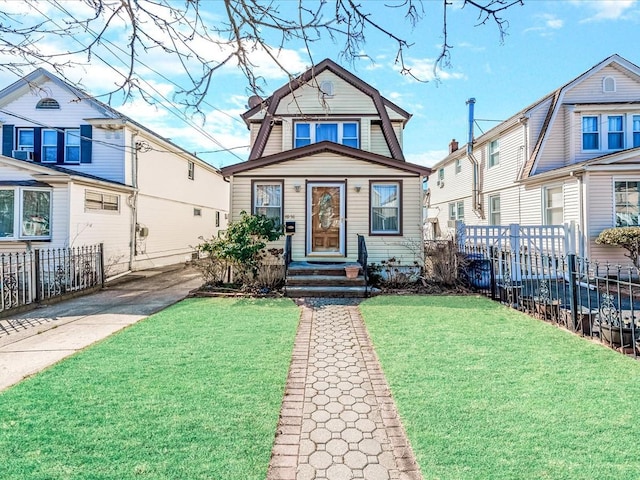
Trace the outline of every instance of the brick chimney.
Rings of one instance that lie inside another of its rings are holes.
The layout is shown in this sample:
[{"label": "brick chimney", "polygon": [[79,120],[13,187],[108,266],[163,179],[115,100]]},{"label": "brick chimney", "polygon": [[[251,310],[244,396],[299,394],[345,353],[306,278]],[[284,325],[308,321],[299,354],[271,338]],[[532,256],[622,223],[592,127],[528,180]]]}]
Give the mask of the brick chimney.
[{"label": "brick chimney", "polygon": [[452,139],[449,145],[449,152],[450,154],[458,150],[459,146],[458,141],[457,141],[454,139]]}]

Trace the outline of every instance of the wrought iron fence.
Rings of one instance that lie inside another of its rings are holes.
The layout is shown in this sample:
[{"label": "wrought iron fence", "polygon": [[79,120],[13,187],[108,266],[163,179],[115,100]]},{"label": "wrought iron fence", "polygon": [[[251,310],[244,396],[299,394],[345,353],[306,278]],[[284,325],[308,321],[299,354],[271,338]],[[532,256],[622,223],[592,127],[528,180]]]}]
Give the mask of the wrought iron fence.
[{"label": "wrought iron fence", "polygon": [[80,291],[104,284],[103,265],[103,246],[101,245],[51,249],[36,249],[22,252],[0,253],[0,312],[48,299],[65,294]]},{"label": "wrought iron fence", "polygon": [[601,342],[620,351],[637,356],[640,345],[640,281],[638,269],[634,267],[588,261],[575,255],[556,255],[509,250],[492,247],[464,247],[461,274],[471,286],[492,298],[535,317],[552,323]]}]

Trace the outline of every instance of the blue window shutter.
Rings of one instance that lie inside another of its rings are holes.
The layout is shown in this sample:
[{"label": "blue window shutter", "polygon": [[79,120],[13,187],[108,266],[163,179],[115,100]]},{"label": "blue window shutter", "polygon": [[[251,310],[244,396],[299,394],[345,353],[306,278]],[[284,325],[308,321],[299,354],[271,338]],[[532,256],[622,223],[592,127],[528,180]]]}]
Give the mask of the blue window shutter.
[{"label": "blue window shutter", "polygon": [[81,152],[80,159],[80,163],[91,163],[92,159],[92,125],[80,125],[80,136],[81,134],[80,147]]},{"label": "blue window shutter", "polygon": [[41,160],[42,138],[41,127],[34,127],[34,149],[33,158],[35,162],[40,162]]},{"label": "blue window shutter", "polygon": [[63,130],[61,128],[57,133],[57,163],[60,164],[64,164],[64,156],[65,158],[64,145],[65,135]]},{"label": "blue window shutter", "polygon": [[11,157],[14,143],[14,125],[8,125],[6,124],[2,126],[2,155],[9,157]]}]

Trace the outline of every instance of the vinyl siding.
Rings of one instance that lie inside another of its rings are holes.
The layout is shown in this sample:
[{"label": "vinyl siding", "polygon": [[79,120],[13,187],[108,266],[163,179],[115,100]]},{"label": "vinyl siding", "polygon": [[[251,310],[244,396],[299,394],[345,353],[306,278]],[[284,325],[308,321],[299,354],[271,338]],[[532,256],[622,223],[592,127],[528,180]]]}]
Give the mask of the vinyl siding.
[{"label": "vinyl siding", "polygon": [[390,157],[391,156],[390,151],[380,125],[370,124],[370,150],[371,152]]},{"label": "vinyl siding", "polygon": [[528,133],[528,155],[530,155],[535,147],[541,133],[547,114],[552,102],[552,98],[550,98],[529,111],[529,119],[527,123]]},{"label": "vinyl siding", "polygon": [[[596,73],[586,78],[567,91],[564,96],[563,103],[580,103],[607,102],[638,101],[638,79],[630,76],[614,66],[606,66]],[[603,78],[608,77],[608,75],[616,79],[616,92],[608,93],[603,92]]]},{"label": "vinyl siding", "polygon": [[560,108],[554,120],[548,128],[544,145],[539,155],[536,167],[534,173],[541,173],[561,167],[566,164],[566,145],[567,139],[565,127],[565,108]]},{"label": "vinyl siding", "polygon": [[[273,154],[279,153],[287,148],[284,143],[283,130],[285,125],[281,124],[275,124],[272,128],[262,156],[267,156]],[[284,122],[286,126],[290,128],[290,122]],[[254,140],[252,138],[252,143]]]}]

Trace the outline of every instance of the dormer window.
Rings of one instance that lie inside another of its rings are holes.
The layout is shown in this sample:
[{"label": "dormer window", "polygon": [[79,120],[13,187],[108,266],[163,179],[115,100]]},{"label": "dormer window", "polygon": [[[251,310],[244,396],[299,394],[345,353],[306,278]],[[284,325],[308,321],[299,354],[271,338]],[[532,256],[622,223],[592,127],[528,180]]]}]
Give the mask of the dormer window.
[{"label": "dormer window", "polygon": [[616,82],[614,77],[608,76],[603,78],[603,92],[606,93],[614,93],[616,90]]},{"label": "dormer window", "polygon": [[359,130],[357,122],[296,122],[294,127],[295,133],[294,144],[294,148],[300,147],[323,141],[329,141],[355,148],[359,148]]},{"label": "dormer window", "polygon": [[55,99],[51,98],[46,98],[39,101],[36,106],[36,109],[60,109],[60,105],[59,104]]}]

